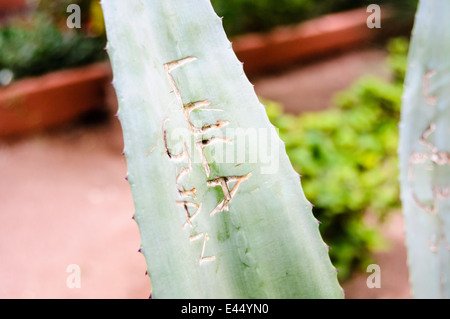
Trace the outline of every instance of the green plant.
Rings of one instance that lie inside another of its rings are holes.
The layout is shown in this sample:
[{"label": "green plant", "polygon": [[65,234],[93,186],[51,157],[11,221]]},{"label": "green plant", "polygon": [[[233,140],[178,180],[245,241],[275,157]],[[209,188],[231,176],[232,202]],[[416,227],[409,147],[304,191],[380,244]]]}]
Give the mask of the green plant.
[{"label": "green plant", "polygon": [[5,26],[0,29],[0,70],[6,69],[11,71],[15,80],[28,76],[34,76],[43,74],[50,71],[83,65],[106,58],[104,50],[105,40],[100,37],[90,37],[80,32],[68,31],[63,31],[54,24],[47,14],[38,12],[32,16],[25,19],[18,19]]},{"label": "green plant", "polygon": [[311,212],[311,206],[302,193],[299,176],[294,170],[277,135],[234,53],[222,27],[221,19],[215,14],[209,0],[109,1],[102,2],[106,25],[109,55],[112,63],[115,87],[119,103],[118,115],[123,129],[129,181],[135,205],[135,218],[141,233],[141,251],[146,257],[154,298],[338,298],[344,295],[319,232],[319,227]]},{"label": "green plant", "polygon": [[450,52],[450,25],[447,15],[450,10],[450,1],[420,1],[413,32],[403,98],[402,117],[400,127],[400,146],[399,150],[401,173],[401,195],[405,222],[409,272],[413,296],[417,298],[450,298],[450,140],[450,98],[449,93],[450,77],[448,56]]},{"label": "green plant", "polygon": [[272,123],[279,128],[280,137],[286,144],[286,150],[294,167],[302,176],[302,183],[306,196],[314,205],[313,213],[322,222],[321,229],[325,242],[331,246],[330,254],[333,264],[338,268],[340,279],[346,279],[357,266],[370,264],[372,251],[384,243],[375,228],[368,225],[365,219],[368,211],[380,221],[391,210],[399,207],[399,195],[397,163],[398,131],[397,124],[399,120],[403,80],[406,67],[408,43],[405,39],[399,38],[390,41],[388,45],[390,55],[388,60],[393,76],[392,81],[371,77],[366,77],[357,81],[351,88],[339,94],[336,98],[336,105],[325,111],[308,113],[297,116],[283,113],[281,106],[274,104],[268,105],[267,112]]}]

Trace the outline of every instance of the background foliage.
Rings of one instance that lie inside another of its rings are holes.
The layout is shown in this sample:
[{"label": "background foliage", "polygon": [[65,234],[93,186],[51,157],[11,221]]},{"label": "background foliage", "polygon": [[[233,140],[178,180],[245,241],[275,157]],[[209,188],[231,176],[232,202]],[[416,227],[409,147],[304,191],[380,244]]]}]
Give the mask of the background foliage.
[{"label": "background foliage", "polygon": [[[69,29],[66,25],[66,20],[69,14],[65,12],[65,6],[55,6],[55,4],[63,4],[58,1],[42,1],[41,6],[32,14],[15,18],[0,28],[0,70],[8,70],[12,73],[15,80],[23,77],[40,75],[50,71],[85,65],[106,58],[104,50],[106,41],[103,34],[92,34],[87,27],[96,24],[83,23],[80,29]],[[81,18],[87,21],[99,19],[89,19],[96,8],[94,5],[92,9],[87,9],[80,12],[88,12]],[[87,1],[82,1],[86,7]],[[60,12],[62,7],[64,12]]]},{"label": "background foliage", "polygon": [[[372,77],[361,79],[348,90],[337,96],[335,106],[326,111],[295,116],[283,113],[282,107],[270,102],[266,110],[273,124],[279,128],[281,138],[285,141],[288,154],[295,168],[302,176],[302,184],[307,197],[315,206],[314,213],[322,223],[321,232],[326,242],[331,246],[330,255],[342,278],[346,278],[356,266],[369,263],[372,250],[380,245],[381,239],[377,232],[365,223],[365,217],[367,212],[381,220],[391,210],[399,206],[399,192],[397,180],[397,151],[398,135],[397,124],[399,119],[402,88],[406,67],[407,40],[395,39],[389,43],[390,56],[388,61],[393,75],[391,82]],[[61,19],[65,21],[67,13],[54,4],[64,0],[57,1],[43,0],[37,14],[25,19],[16,20],[0,29],[0,71],[7,68],[13,72],[15,78],[42,74],[52,70],[82,65],[105,58],[104,48],[105,44],[101,12],[98,7],[91,5],[92,1],[79,0],[90,16],[83,16],[83,21],[90,21],[90,30],[68,30],[60,25]],[[211,0],[218,14],[225,17],[224,26],[229,36],[251,31],[266,31],[276,26],[297,22],[323,14],[367,5],[371,1],[359,0],[325,0],[320,2],[312,0]],[[396,8],[405,15],[414,12],[417,1],[400,0],[395,2]]]},{"label": "background foliage", "polygon": [[39,14],[33,16],[28,20],[5,27],[0,30],[0,69],[8,69],[12,71],[15,79],[27,76],[39,75],[52,70],[78,66],[85,64],[104,58],[104,42],[94,37],[89,37],[83,34],[75,32],[64,32],[57,28],[48,18],[45,14]]},{"label": "background foliage", "polygon": [[[12,71],[15,79],[27,76],[39,75],[50,71],[87,64],[106,57],[104,49],[106,42],[102,12],[98,1],[88,0],[40,0],[37,7],[37,11],[25,19],[16,19],[0,28],[0,70],[5,69]],[[262,32],[267,31],[277,26],[296,23],[328,13],[335,12],[368,5],[372,1],[364,0],[325,0],[321,1],[307,0],[212,0],[212,4],[219,16],[224,16],[224,27],[229,37],[248,32]],[[81,7],[82,19],[82,29],[70,30],[64,25],[68,15],[66,11],[67,5],[72,3],[77,4]],[[393,3],[401,16],[413,16],[418,0],[398,0]],[[376,3],[390,3],[390,1],[381,0]]]},{"label": "background foliage", "polygon": [[378,232],[366,222],[367,213],[381,221],[389,211],[399,207],[398,164],[397,158],[398,132],[403,81],[405,73],[408,41],[399,38],[391,41],[388,46],[390,51],[389,63],[393,76],[390,82],[374,77],[365,77],[355,83],[351,88],[337,95],[335,106],[325,111],[304,114],[297,116],[283,113],[281,106],[270,102],[266,109],[272,123],[279,128],[280,137],[286,144],[286,149],[294,167],[302,177],[302,185],[307,198],[315,205],[313,213],[321,222],[321,232],[326,243],[331,246],[330,255],[334,264],[340,272],[341,279],[345,279],[357,265],[367,265],[374,249],[382,245],[382,240]]}]

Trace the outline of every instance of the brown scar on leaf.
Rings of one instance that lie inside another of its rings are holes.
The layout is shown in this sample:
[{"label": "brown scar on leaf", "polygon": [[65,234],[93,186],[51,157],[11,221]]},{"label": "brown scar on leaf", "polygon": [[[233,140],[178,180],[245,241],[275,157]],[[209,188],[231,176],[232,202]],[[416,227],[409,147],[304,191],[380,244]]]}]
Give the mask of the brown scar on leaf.
[{"label": "brown scar on leaf", "polygon": [[434,188],[433,190],[434,196],[435,194],[436,199],[440,200],[444,200],[448,198],[450,198],[450,187],[446,187],[444,188]]},{"label": "brown scar on leaf", "polygon": [[203,244],[201,254],[199,261],[199,263],[200,265],[207,262],[211,262],[215,260],[216,258],[216,256],[206,256],[205,258],[206,240],[207,242],[210,238],[207,232],[205,235],[204,233],[200,233],[189,237],[190,242],[194,242],[200,240],[202,237],[203,239]]},{"label": "brown scar on leaf", "polygon": [[216,256],[209,256],[205,257],[204,254],[205,256],[206,241],[208,241],[210,239],[208,233],[206,233],[204,237],[202,250],[199,262],[200,265],[204,263],[214,261],[216,258]]},{"label": "brown scar on leaf", "polygon": [[450,245],[447,240],[446,235],[444,232],[438,236],[435,234],[432,235],[427,241],[428,244],[430,249],[432,252],[436,252],[439,250],[439,246],[442,244],[443,244],[446,250],[449,251],[450,251]]},{"label": "brown scar on leaf", "polygon": [[417,152],[412,152],[409,159],[410,163],[417,164],[423,163],[430,158],[429,157],[427,153]]},{"label": "brown scar on leaf", "polygon": [[[414,164],[423,164],[428,160],[437,165],[450,165],[450,153],[443,151],[441,151],[432,143],[428,139],[432,133],[436,130],[436,123],[431,123],[425,130],[419,139],[419,143],[425,147],[430,153],[422,152],[412,152],[409,157],[408,174],[408,180],[414,180]],[[418,206],[426,212],[430,214],[436,214],[438,211],[437,201],[450,197],[450,187],[443,188],[433,187],[432,191],[433,195],[433,200],[432,205],[427,205],[420,201],[414,191],[414,190],[411,184],[409,188],[413,200],[416,204]]]},{"label": "brown scar on leaf", "polygon": [[178,190],[180,195],[180,197],[187,197],[191,196],[194,198],[192,199],[197,199],[196,192],[197,191],[196,188],[193,188],[189,190],[184,190],[184,188]]},{"label": "brown scar on leaf", "polygon": [[172,75],[171,74],[172,71],[184,65],[197,60],[197,58],[192,56],[189,56],[184,58],[166,63],[164,64],[164,68],[165,70],[171,86],[176,97],[179,105],[183,108],[183,104],[181,94],[179,89]]},{"label": "brown scar on leaf", "polygon": [[[192,221],[200,212],[202,205],[203,204],[196,204],[189,201],[176,201],[176,204],[183,207],[185,211],[186,215],[187,218],[185,223],[182,226],[183,229],[187,228],[185,227],[188,226],[193,227],[192,222]],[[189,207],[193,207],[197,210],[191,216],[188,209],[188,207]]]},{"label": "brown scar on leaf", "polygon": [[219,120],[214,124],[207,124],[201,127],[201,128],[194,126],[190,120],[190,115],[192,111],[200,108],[209,106],[212,104],[207,100],[201,100],[203,101],[192,102],[185,105],[184,106],[183,110],[185,117],[190,129],[193,134],[203,134],[212,129],[219,128],[223,127],[229,124],[229,122],[224,120]]},{"label": "brown scar on leaf", "polygon": [[408,173],[408,178],[409,180],[413,180],[414,178],[414,170],[413,165],[416,164],[420,164],[425,163],[428,159],[429,161],[429,155],[428,153],[420,152],[412,152],[409,158]]},{"label": "brown scar on leaf", "polygon": [[436,130],[436,125],[435,123],[431,123],[427,129],[424,132],[419,140],[420,145],[421,144],[429,150],[430,150],[431,154],[429,155],[429,159],[434,163],[438,165],[449,165],[450,163],[450,153],[444,151],[440,151],[435,145],[428,140],[429,136]]},{"label": "brown scar on leaf", "polygon": [[208,124],[204,125],[198,133],[198,134],[202,134],[212,129],[221,128],[229,124],[229,122],[225,120],[219,120],[215,122],[217,123],[215,124]]},{"label": "brown scar on leaf", "polygon": [[183,151],[176,155],[171,153],[168,146],[167,136],[167,132],[164,127],[166,122],[170,119],[167,118],[163,120],[162,128],[163,136],[165,151],[170,160],[181,161],[186,156],[185,151]]},{"label": "brown scar on leaf", "polygon": [[198,240],[202,238],[205,235],[202,233],[200,233],[189,237],[190,242],[193,242]]},{"label": "brown scar on leaf", "polygon": [[[235,176],[219,177],[209,181],[207,181],[207,186],[212,187],[221,186],[225,198],[220,202],[217,205],[210,213],[210,216],[212,216],[219,212],[225,211],[229,211],[229,205],[233,198],[236,194],[238,190],[241,183],[247,180],[251,177],[251,173],[243,176]],[[229,187],[229,184],[227,184],[231,182],[237,182],[230,191]]]},{"label": "brown scar on leaf", "polygon": [[430,105],[436,105],[437,101],[438,98],[435,96],[429,94],[430,81],[431,77],[435,75],[436,74],[436,70],[431,70],[427,72],[426,72],[423,77],[423,94],[425,98],[425,101]]},{"label": "brown scar on leaf", "polygon": [[432,215],[437,214],[438,210],[436,203],[436,200],[433,195],[433,200],[432,205],[427,205],[421,202],[415,193],[411,185],[410,188],[410,193],[412,197],[412,198],[416,205],[427,213],[432,214]]},{"label": "brown scar on leaf", "polygon": [[161,132],[163,132],[163,139],[166,153],[170,159],[173,155],[170,152],[168,146],[167,138],[167,134],[165,130],[165,123],[170,120],[170,119],[166,117],[165,120],[164,118],[161,125],[162,127],[160,131],[158,131],[158,135],[155,142],[154,146],[146,153],[146,156],[149,156],[156,148],[158,144],[160,136],[161,136]]},{"label": "brown scar on leaf", "polygon": [[211,104],[211,102],[207,100],[202,100],[200,101],[192,102],[184,105],[183,107],[183,111],[186,116],[186,118],[189,118],[190,113],[195,110],[200,108],[210,106]]},{"label": "brown scar on leaf", "polygon": [[181,183],[181,179],[186,175],[192,170],[192,164],[187,145],[186,141],[184,141],[184,152],[187,158],[188,162],[188,167],[182,167],[176,179],[176,183],[177,189],[181,197],[187,197],[192,195],[195,200],[196,198],[196,188],[192,188],[191,190],[185,190]]},{"label": "brown scar on leaf", "polygon": [[[164,128],[165,122],[169,120],[169,118],[165,118],[164,120],[163,118],[162,125],[161,123],[162,129],[160,130],[158,130],[158,135],[155,142],[154,146],[146,153],[146,156],[149,156],[156,148],[158,144],[161,133],[162,132],[164,132]],[[167,142],[165,139],[165,145],[167,146]],[[167,147],[166,148],[166,154],[167,152]]]},{"label": "brown scar on leaf", "polygon": [[433,145],[429,140],[428,142],[428,137],[436,130],[436,126],[435,123],[431,123],[429,126],[423,133],[418,142],[428,149],[433,153],[437,152],[438,151],[437,147]]},{"label": "brown scar on leaf", "polygon": [[218,121],[214,124],[205,125],[201,128],[196,127],[191,123],[190,118],[190,114],[193,110],[212,105],[208,100],[193,102],[184,105],[182,100],[181,93],[171,73],[175,69],[189,63],[197,60],[197,57],[189,56],[184,58],[166,63],[164,64],[164,68],[170,84],[172,88],[172,91],[175,95],[178,103],[184,114],[190,129],[192,133],[197,134],[201,134],[211,129],[218,128],[222,127],[228,124],[228,121]]},{"label": "brown scar on leaf", "polygon": [[442,151],[439,151],[431,155],[431,161],[438,165],[449,165],[450,163],[450,153]]},{"label": "brown scar on leaf", "polygon": [[145,155],[147,157],[155,150],[158,144],[159,139],[161,134],[161,131],[158,130],[158,135],[156,139],[156,141],[154,145]]},{"label": "brown scar on leaf", "polygon": [[210,168],[208,163],[204,154],[204,148],[210,145],[218,142],[231,143],[233,141],[227,138],[219,137],[213,137],[209,139],[204,139],[196,141],[195,145],[200,155],[201,162],[207,176],[208,178],[210,175]]},{"label": "brown scar on leaf", "polygon": [[177,60],[172,61],[164,64],[165,70],[169,73],[176,69],[177,68],[186,64],[197,60],[197,58],[193,56],[187,56],[187,57]]},{"label": "brown scar on leaf", "polygon": [[436,252],[438,251],[439,245],[439,240],[435,233],[430,237],[432,238],[427,239],[427,241],[430,251],[435,253]]}]

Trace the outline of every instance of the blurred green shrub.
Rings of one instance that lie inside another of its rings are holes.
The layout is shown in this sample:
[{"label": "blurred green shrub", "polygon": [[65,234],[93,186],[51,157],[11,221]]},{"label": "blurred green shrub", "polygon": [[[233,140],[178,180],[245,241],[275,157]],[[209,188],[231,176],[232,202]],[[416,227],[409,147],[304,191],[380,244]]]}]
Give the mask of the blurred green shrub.
[{"label": "blurred green shrub", "polygon": [[[375,2],[367,0],[323,0],[319,1],[311,0],[211,0],[211,1],[218,15],[224,17],[224,27],[228,36],[232,36],[249,32],[264,32],[278,26],[298,23],[325,14],[330,13],[367,6]],[[394,1],[386,0],[378,0],[377,4],[388,4],[394,6],[400,16],[414,16],[415,10],[418,0],[398,0]]]},{"label": "blurred green shrub", "polygon": [[60,28],[46,12],[39,11],[28,17],[14,20],[0,29],[0,70],[8,70],[12,72],[14,80],[29,76],[37,76],[51,71],[84,65],[106,58],[106,54],[104,50],[105,40],[103,36],[89,36],[83,32],[62,27]]},{"label": "blurred green shrub", "polygon": [[390,51],[389,64],[392,70],[393,78],[390,82],[374,77],[366,77],[358,81],[348,90],[337,95],[335,106],[325,111],[305,114],[295,116],[284,113],[279,105],[270,102],[266,110],[271,121],[279,130],[280,137],[286,144],[286,149],[295,169],[302,175],[302,185],[307,198],[314,204],[313,214],[321,221],[321,232],[326,243],[331,246],[330,255],[334,264],[339,270],[340,279],[346,279],[355,267],[369,265],[372,251],[384,243],[375,228],[367,224],[366,217],[368,211],[380,221],[393,209],[399,206],[398,165],[397,161],[398,125],[400,114],[402,88],[406,66],[408,43],[405,39],[394,39],[388,45]]},{"label": "blurred green shrub", "polygon": [[80,8],[82,28],[74,30],[75,31],[82,32],[93,35],[105,36],[105,31],[103,15],[99,0],[38,0],[38,12],[44,12],[51,18],[54,23],[59,24],[63,23],[66,21],[68,14],[66,10],[69,5],[74,4],[78,5]]}]

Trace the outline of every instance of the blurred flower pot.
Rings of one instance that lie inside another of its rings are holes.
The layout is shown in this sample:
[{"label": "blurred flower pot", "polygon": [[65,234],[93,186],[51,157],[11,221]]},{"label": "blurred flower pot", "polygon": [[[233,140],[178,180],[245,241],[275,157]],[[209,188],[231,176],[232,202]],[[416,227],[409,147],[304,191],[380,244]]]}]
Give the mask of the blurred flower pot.
[{"label": "blurred flower pot", "polygon": [[108,63],[97,63],[87,66],[59,71],[51,72],[42,76],[22,79],[0,89],[0,138],[21,135],[33,132],[41,131],[48,128],[59,126],[72,121],[86,112],[92,109],[105,106],[105,87],[111,80],[111,70]]},{"label": "blurred flower pot", "polygon": [[0,11],[11,11],[22,10],[26,8],[27,6],[27,1],[25,0],[0,0]]},{"label": "blurred flower pot", "polygon": [[26,11],[28,7],[27,2],[27,0],[0,0],[0,21],[1,23],[2,19],[10,15],[24,11]]},{"label": "blurred flower pot", "polygon": [[365,8],[361,8],[327,15],[301,23],[295,26],[280,27],[266,34],[246,34],[231,40],[237,56],[244,64],[244,69],[247,74],[254,75],[261,72],[274,70],[288,66],[293,63],[331,54],[363,44],[382,36],[389,30],[385,25],[388,20],[392,18],[391,10],[384,6],[381,10],[381,21],[384,28],[376,29],[370,29],[367,25],[367,20],[370,15]]}]

